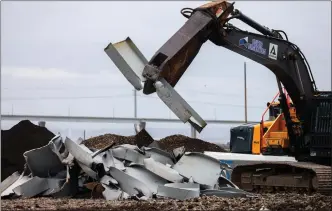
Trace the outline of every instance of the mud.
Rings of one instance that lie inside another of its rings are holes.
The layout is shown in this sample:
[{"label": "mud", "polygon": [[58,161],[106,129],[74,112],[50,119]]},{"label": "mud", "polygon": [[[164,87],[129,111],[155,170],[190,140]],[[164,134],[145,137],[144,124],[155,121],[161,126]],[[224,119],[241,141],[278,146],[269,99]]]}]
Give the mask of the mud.
[{"label": "mud", "polygon": [[[198,139],[196,139],[181,135],[171,135],[173,136],[168,136],[158,141],[158,143],[162,149],[167,151],[171,153],[173,149],[184,146],[186,151],[197,152],[211,151],[222,152],[226,152],[226,150],[219,146],[215,144],[211,143]],[[149,144],[153,141],[152,137],[144,130],[143,130],[135,136],[121,136],[113,134],[107,134],[91,138],[83,142],[87,147],[92,148],[100,149],[114,142],[115,146],[123,144],[138,144],[139,147],[143,145],[147,146]]]},{"label": "mud", "polygon": [[326,211],[332,209],[331,204],[332,197],[324,196],[316,194],[317,195],[281,194],[264,194],[257,198],[251,198],[229,199],[216,197],[212,196],[208,197],[205,196],[198,198],[183,201],[160,199],[145,201],[123,200],[125,201],[108,201],[101,199],[60,199],[42,198],[5,200],[1,200],[1,210],[78,210],[115,210],[142,210],[146,211],[153,210],[221,210],[219,211],[228,210],[244,211],[253,210],[264,210],[263,207],[267,208],[272,211],[277,211],[286,210],[290,211],[307,210],[305,211],[316,210]]},{"label": "mud", "polygon": [[32,123],[28,120],[23,120],[8,130],[1,130],[1,182],[16,171],[20,172],[24,169],[25,160],[22,154],[26,151],[44,146],[54,137],[54,134],[44,127],[41,127]]}]

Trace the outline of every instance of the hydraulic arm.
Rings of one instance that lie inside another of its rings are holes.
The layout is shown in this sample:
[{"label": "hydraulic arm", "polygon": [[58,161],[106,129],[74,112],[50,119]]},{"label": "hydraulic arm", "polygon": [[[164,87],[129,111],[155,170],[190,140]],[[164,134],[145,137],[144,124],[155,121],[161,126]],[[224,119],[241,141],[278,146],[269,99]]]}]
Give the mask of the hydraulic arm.
[{"label": "hydraulic arm", "polygon": [[[174,87],[187,69],[200,50],[201,46],[208,40],[217,45],[246,57],[263,65],[272,71],[276,76],[279,90],[281,94],[280,99],[281,107],[284,114],[290,139],[291,152],[297,157],[304,154],[309,154],[309,140],[316,138],[319,131],[319,141],[330,142],[332,121],[330,116],[325,112],[332,112],[331,96],[331,92],[319,92],[316,87],[309,65],[305,57],[299,48],[288,40],[286,33],[280,30],[271,30],[266,27],[261,25],[234,8],[234,3],[230,3],[226,1],[218,1],[209,3],[195,9],[185,8],[180,12],[189,20],[155,53],[155,54],[144,68],[143,75],[146,79],[143,91],[146,94],[150,94],[156,91],[154,83],[163,77],[170,85]],[[289,94],[295,106],[299,122],[293,122],[290,117],[286,98],[282,91],[281,83]],[[242,21],[261,33],[261,34],[244,31],[230,24],[230,20],[235,18]],[[319,126],[319,116],[324,110],[326,118],[324,127]],[[324,154],[331,156],[329,151]],[[316,118],[316,123],[312,122]]]}]

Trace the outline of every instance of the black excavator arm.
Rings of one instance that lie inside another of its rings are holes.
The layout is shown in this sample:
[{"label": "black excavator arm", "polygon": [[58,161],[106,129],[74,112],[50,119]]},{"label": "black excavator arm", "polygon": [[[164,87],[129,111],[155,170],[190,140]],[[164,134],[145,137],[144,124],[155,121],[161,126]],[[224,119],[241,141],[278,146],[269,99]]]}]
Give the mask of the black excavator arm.
[{"label": "black excavator arm", "polygon": [[[271,70],[276,76],[279,90],[281,94],[279,99],[287,124],[288,132],[290,137],[292,150],[295,153],[301,153],[300,148],[308,149],[303,137],[303,131],[313,131],[311,123],[318,105],[314,103],[314,98],[319,94],[312,76],[309,64],[300,49],[294,44],[289,42],[285,32],[277,30],[271,30],[254,21],[234,8],[234,3],[230,3],[226,1],[216,1],[204,5],[195,9],[185,8],[180,12],[189,19],[155,54],[144,68],[143,75],[147,80],[144,85],[143,94],[150,94],[155,92],[154,82],[163,77],[170,85],[174,87],[199,52],[202,45],[208,40],[219,46],[223,47],[259,63]],[[286,102],[286,98],[282,91],[281,82],[290,96],[295,106],[300,123],[292,122],[289,113],[289,109]],[[230,24],[229,21],[234,18],[239,19],[261,33],[261,34],[244,31]]]},{"label": "black excavator arm", "polygon": [[[151,82],[158,77],[163,77],[174,87],[180,78],[198,53],[202,45],[208,40],[219,46],[226,48],[234,52],[242,55],[265,66],[273,72],[282,83],[291,97],[299,113],[303,112],[305,102],[310,101],[316,90],[314,82],[304,57],[300,50],[295,44],[283,39],[279,32],[267,29],[255,22],[237,10],[233,10],[233,5],[229,4],[226,10],[230,10],[233,15],[225,21],[223,25],[219,25],[220,22],[207,9],[203,10],[200,8],[192,12],[188,20],[183,27],[160,48],[152,58],[143,73],[144,77],[153,79],[145,83],[144,94],[152,94],[155,90]],[[262,33],[262,35],[241,30],[228,23],[231,18],[236,18],[241,20]]]}]

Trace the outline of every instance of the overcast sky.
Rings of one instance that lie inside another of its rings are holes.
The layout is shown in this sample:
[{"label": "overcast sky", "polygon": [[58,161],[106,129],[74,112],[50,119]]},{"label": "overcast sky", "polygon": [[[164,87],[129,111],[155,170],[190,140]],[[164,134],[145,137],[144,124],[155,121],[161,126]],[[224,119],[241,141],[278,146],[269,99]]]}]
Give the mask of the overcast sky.
[{"label": "overcast sky", "polygon": [[[111,42],[115,43],[129,36],[140,49],[148,60],[187,20],[179,12],[184,7],[198,7],[205,1],[131,2],[46,2],[13,2],[1,2],[1,114],[7,114],[101,116],[116,116],[129,117],[133,116],[133,89],[105,53],[103,49]],[[247,60],[248,114],[249,120],[259,120],[266,105],[278,91],[274,74],[264,67],[237,54],[207,42],[175,88],[204,119],[244,120],[243,63]],[[299,1],[295,2],[275,1],[237,1],[235,7],[259,23],[273,29],[283,29],[288,35],[289,40],[299,46],[309,62],[319,90],[331,90],[331,3],[327,1]],[[151,117],[176,118],[155,94],[147,96],[140,93],[138,99],[138,117]],[[231,22],[240,28],[251,31],[250,27],[238,21]]]}]

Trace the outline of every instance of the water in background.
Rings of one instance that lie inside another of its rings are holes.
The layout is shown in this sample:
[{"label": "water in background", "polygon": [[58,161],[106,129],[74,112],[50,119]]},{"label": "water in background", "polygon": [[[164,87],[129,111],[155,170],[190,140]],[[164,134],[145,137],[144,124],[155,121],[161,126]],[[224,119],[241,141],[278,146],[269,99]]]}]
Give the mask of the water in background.
[{"label": "water in background", "polygon": [[[46,127],[51,131],[56,134],[60,133],[62,136],[66,136],[76,141],[80,137],[86,139],[108,133],[116,134],[126,136],[135,135],[134,124],[126,123],[78,123],[56,122],[46,122]],[[167,136],[177,134],[191,136],[191,131],[189,125],[180,123],[146,123],[146,129],[154,139],[158,140]],[[230,132],[230,128],[235,125],[217,124],[208,124],[205,128],[201,133],[197,133],[197,138],[207,141],[220,144],[226,144],[229,140]],[[10,129],[13,126],[19,122],[17,121],[1,121],[1,129],[4,130]],[[38,124],[39,122],[33,121],[34,124]]]}]

